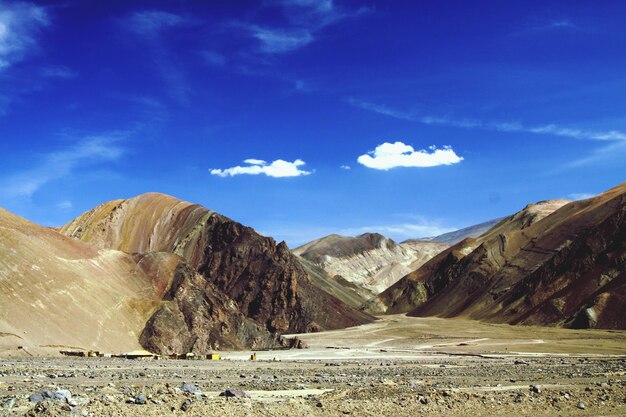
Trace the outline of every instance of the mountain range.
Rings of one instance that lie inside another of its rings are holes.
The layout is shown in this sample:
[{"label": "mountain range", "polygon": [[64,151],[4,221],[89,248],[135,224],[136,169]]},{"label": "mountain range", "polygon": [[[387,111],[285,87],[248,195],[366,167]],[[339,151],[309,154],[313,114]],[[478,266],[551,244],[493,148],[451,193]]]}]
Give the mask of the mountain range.
[{"label": "mountain range", "polygon": [[365,304],[363,310],[372,313],[406,313],[415,316],[465,317],[493,322],[516,324],[557,325],[580,328],[596,327],[622,329],[626,327],[624,303],[626,299],[626,182],[593,198],[571,202],[561,200],[545,201],[529,205],[519,212],[504,219],[478,238],[467,238],[445,250]]},{"label": "mountain range", "polygon": [[46,346],[78,346],[102,349],[132,348],[139,342],[143,347],[162,353],[205,352],[214,349],[259,348],[279,346],[279,334],[335,329],[371,322],[372,317],[352,307],[320,288],[285,245],[258,234],[253,230],[203,207],[157,193],[149,193],[127,200],[115,200],[101,205],[75,219],[57,231],[36,225],[5,211],[1,212],[2,245],[0,322],[4,341],[17,338],[25,345]]},{"label": "mountain range", "polygon": [[288,344],[281,334],[338,329],[372,322],[375,315],[405,313],[414,316],[462,317],[500,323],[566,326],[564,327],[626,329],[626,187],[625,183],[593,198],[578,201],[552,200],[530,204],[513,215],[434,238],[414,239],[400,243],[371,232],[355,237],[330,235],[290,251],[284,242],[278,243],[237,222],[201,206],[155,192],[102,204],[60,227],[47,229],[0,208],[0,353],[20,346],[43,355],[62,348],[94,349],[113,352],[143,348],[159,353],[204,353],[215,349],[274,348]]}]

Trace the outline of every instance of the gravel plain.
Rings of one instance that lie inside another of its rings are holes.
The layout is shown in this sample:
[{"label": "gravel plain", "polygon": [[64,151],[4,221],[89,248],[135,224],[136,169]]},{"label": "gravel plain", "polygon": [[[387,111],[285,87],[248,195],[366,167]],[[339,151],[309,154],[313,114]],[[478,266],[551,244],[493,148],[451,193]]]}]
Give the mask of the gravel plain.
[{"label": "gravel plain", "polygon": [[[258,361],[249,361],[249,352],[223,352],[223,360],[130,360],[113,358],[7,357],[0,359],[0,416],[114,416],[118,417],[183,415],[188,416],[325,416],[506,415],[563,416],[593,415],[626,416],[626,360],[623,332],[602,332],[570,333],[559,330],[488,326],[474,323],[391,317],[371,325],[341,331],[302,335],[309,349],[258,352]],[[455,325],[458,329],[452,338],[449,333]],[[538,335],[544,338],[554,334],[555,339],[536,339]],[[422,330],[410,333],[407,326]],[[527,341],[519,335],[528,332]],[[230,397],[219,395],[229,390]]]}]

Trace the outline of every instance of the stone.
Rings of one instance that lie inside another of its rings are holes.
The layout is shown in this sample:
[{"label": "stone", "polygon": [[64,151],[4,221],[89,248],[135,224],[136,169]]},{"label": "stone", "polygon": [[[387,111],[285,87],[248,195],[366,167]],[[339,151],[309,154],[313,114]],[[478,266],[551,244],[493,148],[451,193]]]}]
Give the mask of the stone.
[{"label": "stone", "polygon": [[190,399],[186,399],[182,404],[180,408],[183,412],[184,412],[188,411],[191,406],[192,402]]},{"label": "stone", "polygon": [[238,389],[226,389],[225,391],[219,394],[219,396],[229,397],[242,398],[251,398],[249,393],[245,391]]},{"label": "stone", "polygon": [[14,407],[16,403],[16,398],[10,398],[4,402],[3,407],[3,408],[10,409]]},{"label": "stone", "polygon": [[60,401],[65,401],[69,400],[72,396],[71,392],[68,390],[64,389],[60,389],[54,392],[54,399]]},{"label": "stone", "polygon": [[146,404],[146,398],[144,394],[142,393],[141,393],[135,397],[134,402],[135,404],[144,405]]},{"label": "stone", "polygon": [[186,393],[195,394],[199,391],[196,385],[191,383],[184,383],[181,388],[182,392]]},{"label": "stone", "polygon": [[29,397],[29,401],[32,403],[38,403],[42,401],[43,401],[44,397],[41,392],[35,392],[37,393],[32,393]]},{"label": "stone", "polygon": [[580,401],[577,406],[577,408],[581,409],[582,410],[586,409],[586,407],[583,401]]}]

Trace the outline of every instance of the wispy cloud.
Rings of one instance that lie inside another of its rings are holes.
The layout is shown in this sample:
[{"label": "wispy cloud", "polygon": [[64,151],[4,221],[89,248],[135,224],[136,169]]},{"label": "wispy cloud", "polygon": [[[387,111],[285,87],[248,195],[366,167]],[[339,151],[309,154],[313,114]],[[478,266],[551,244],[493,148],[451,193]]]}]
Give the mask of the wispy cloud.
[{"label": "wispy cloud", "polygon": [[345,235],[354,236],[366,233],[378,233],[392,238],[397,241],[415,238],[431,237],[440,235],[457,229],[444,226],[437,222],[424,221],[417,223],[402,223],[383,225],[373,225],[354,228],[348,228],[340,230],[338,234]]},{"label": "wispy cloud", "polygon": [[78,73],[75,71],[65,66],[49,66],[42,68],[41,73],[44,77],[53,78],[66,79],[70,79],[78,77]]},{"label": "wispy cloud", "polygon": [[315,41],[317,33],[328,26],[333,25],[345,19],[361,15],[371,11],[366,6],[353,10],[337,7],[332,0],[279,0],[266,2],[267,6],[280,7],[288,23],[281,26],[263,26],[252,24],[243,24],[239,23],[234,24],[248,31],[251,36],[259,42],[259,52],[269,54],[280,54],[295,51]]},{"label": "wispy cloud", "polygon": [[133,14],[128,17],[126,23],[127,28],[132,31],[143,36],[150,37],[159,36],[163,30],[180,25],[185,22],[185,19],[179,15],[167,12],[155,10],[148,10],[146,11],[140,11]]},{"label": "wispy cloud", "polygon": [[169,29],[183,26],[192,23],[189,19],[179,15],[167,12],[155,10],[148,10],[135,12],[122,20],[124,28],[137,36],[147,42],[150,48],[156,69],[158,70],[167,88],[170,97],[179,104],[185,105],[189,102],[188,98],[190,90],[186,82],[184,74],[179,65],[175,64],[173,59],[166,45],[164,33]]},{"label": "wispy cloud", "polygon": [[41,29],[49,25],[49,18],[44,8],[25,2],[2,2],[0,5],[0,71],[5,70],[14,64],[22,60],[29,54],[37,50],[38,46],[37,36]]},{"label": "wispy cloud", "polygon": [[347,170],[351,170],[351,167],[347,165],[342,165],[341,164],[340,169]]},{"label": "wispy cloud", "polygon": [[77,169],[105,162],[115,161],[123,155],[125,150],[119,143],[128,136],[128,132],[112,132],[106,134],[87,136],[77,141],[72,145],[60,150],[39,156],[37,166],[0,178],[0,196],[7,199],[20,198],[29,198],[42,187],[52,181],[68,177],[74,174]]},{"label": "wispy cloud", "polygon": [[250,26],[249,29],[255,38],[260,41],[260,51],[267,53],[283,53],[292,51],[300,48],[310,43],[314,40],[313,34],[308,29],[276,29],[264,28],[256,26]]},{"label": "wispy cloud", "polygon": [[411,146],[398,141],[394,143],[384,143],[378,146],[372,151],[358,157],[357,161],[361,164],[369,168],[383,170],[387,170],[398,167],[433,167],[443,165],[452,165],[460,162],[464,159],[458,156],[451,147],[447,146],[442,149],[438,149],[433,145],[427,150],[416,150]]},{"label": "wispy cloud", "polygon": [[71,201],[69,200],[63,200],[56,204],[57,209],[65,211],[73,208],[73,205]]},{"label": "wispy cloud", "polygon": [[516,36],[539,34],[545,32],[550,32],[560,30],[578,30],[582,29],[569,18],[558,18],[556,19],[535,21],[526,25],[525,27],[512,33],[511,35]]},{"label": "wispy cloud", "polygon": [[573,193],[568,195],[568,198],[574,200],[582,200],[594,197],[595,195],[596,194],[588,193]]},{"label": "wispy cloud", "polygon": [[286,161],[280,159],[276,160],[269,164],[266,161],[258,159],[247,159],[242,162],[248,165],[242,166],[237,166],[225,169],[211,169],[210,174],[225,177],[245,174],[250,175],[256,175],[263,174],[272,177],[293,177],[311,174],[311,171],[306,171],[300,168],[305,165],[305,162],[299,159],[292,162]]},{"label": "wispy cloud", "polygon": [[226,63],[226,57],[222,54],[218,52],[209,50],[205,50],[200,53],[205,62],[211,66],[220,67],[224,66]]},{"label": "wispy cloud", "polygon": [[476,129],[506,132],[518,132],[557,136],[585,140],[612,141],[626,141],[626,132],[616,130],[600,131],[566,127],[553,124],[530,126],[517,122],[491,121],[485,121],[469,118],[454,118],[419,114],[412,112],[408,112],[391,108],[387,106],[357,99],[352,98],[348,98],[347,102],[353,106],[397,119],[415,122],[430,125],[437,125],[454,127],[466,129]]}]

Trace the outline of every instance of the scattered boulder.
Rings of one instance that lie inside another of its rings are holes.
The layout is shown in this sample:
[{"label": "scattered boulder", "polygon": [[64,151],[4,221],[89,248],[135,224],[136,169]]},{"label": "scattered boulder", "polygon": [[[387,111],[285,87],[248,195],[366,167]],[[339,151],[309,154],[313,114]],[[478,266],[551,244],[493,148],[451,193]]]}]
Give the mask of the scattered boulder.
[{"label": "scattered boulder", "polygon": [[182,392],[191,394],[195,394],[199,392],[199,390],[195,384],[189,383],[184,383],[181,388]]},{"label": "scattered boulder", "polygon": [[219,396],[229,397],[242,398],[251,398],[250,394],[248,392],[238,389],[226,389],[225,391],[219,394]]}]

